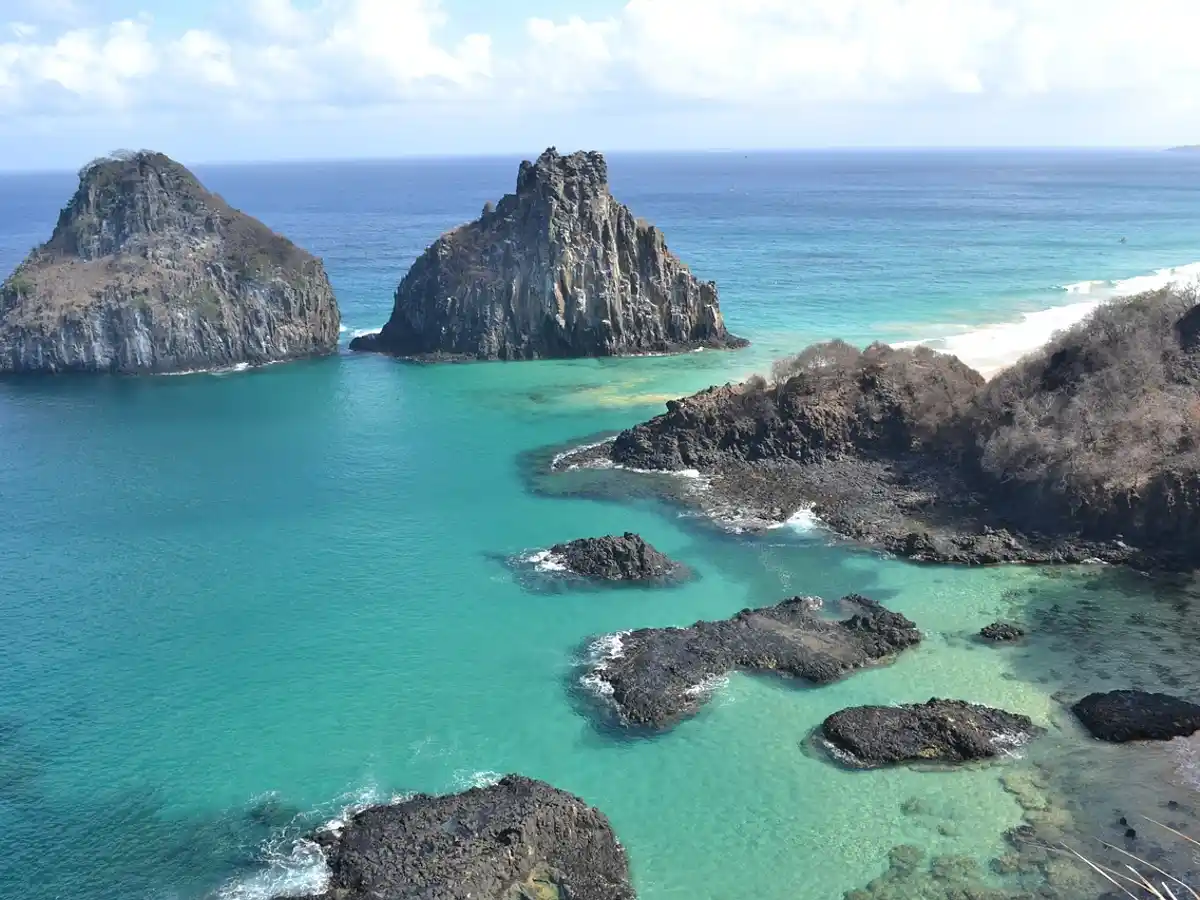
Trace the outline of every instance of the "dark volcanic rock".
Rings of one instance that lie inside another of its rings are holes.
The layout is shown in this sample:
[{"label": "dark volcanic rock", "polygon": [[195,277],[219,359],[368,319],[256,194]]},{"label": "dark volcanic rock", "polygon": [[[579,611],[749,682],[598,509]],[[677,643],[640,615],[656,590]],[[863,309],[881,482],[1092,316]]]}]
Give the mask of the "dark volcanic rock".
[{"label": "dark volcanic rock", "polygon": [[979,634],[985,640],[993,642],[1010,642],[1019,640],[1025,636],[1025,630],[1018,626],[1010,623],[996,622],[984,627]]},{"label": "dark volcanic rock", "polygon": [[81,171],[78,190],[61,213],[50,241],[35,249],[0,287],[0,372],[171,372],[258,364],[337,352],[340,314],[322,262],[205,189],[187,169],[160,153],[141,152],[97,160]]},{"label": "dark volcanic rock", "polygon": [[408,357],[521,360],[673,352],[701,347],[730,348],[746,344],[726,331],[714,283],[700,281],[668,250],[662,232],[637,217],[609,194],[606,162],[599,153],[579,153],[563,156],[550,148],[535,162],[522,162],[515,193],[504,197],[494,209],[485,208],[481,218],[445,234],[417,260],[398,288],[391,317],[380,333],[355,339],[350,348]]},{"label": "dark volcanic rock", "polygon": [[1073,710],[1076,716],[1095,738],[1118,743],[1141,740],[1169,740],[1177,737],[1188,736],[1200,730],[1200,706],[1165,694],[1128,690],[1090,694],[1074,705]]},{"label": "dark volcanic rock", "polygon": [[580,539],[551,548],[551,555],[570,571],[586,577],[610,580],[642,581],[664,579],[676,573],[681,567],[636,534],[627,532],[622,536],[610,536]]},{"label": "dark volcanic rock", "polygon": [[843,710],[825,719],[819,734],[842,758],[847,755],[854,764],[867,767],[909,762],[960,762],[984,759],[999,755],[1005,748],[1027,741],[1036,729],[1029,717],[955,700],[932,699],[927,704],[890,707],[868,706]]},{"label": "dark volcanic rock", "polygon": [[[1037,457],[1073,443],[1029,412],[1020,419],[1020,428],[1046,428],[1035,440],[1011,423],[1010,403],[1026,403],[1031,409],[1063,407],[1084,372],[1091,393],[1120,354],[1085,349],[1098,338],[1084,332],[1057,339],[1066,347],[1024,364],[1001,384],[991,383],[953,357],[921,347],[899,350],[876,344],[861,351],[840,342],[818,345],[776,365],[771,382],[757,376],[742,384],[714,387],[668,404],[666,413],[619,434],[607,447],[610,459],[630,469],[672,471],[696,469],[708,476],[709,491],[690,500],[723,518],[778,522],[804,507],[835,533],[914,561],[967,564],[1099,562],[1175,568],[1193,565],[1200,526],[1200,478],[1192,456],[1159,468],[1142,489],[1114,495],[1100,483],[1128,483],[1128,475],[1106,480],[1070,477],[1072,461]],[[1138,321],[1140,307],[1112,314],[1131,318],[1093,327],[1098,333],[1136,333],[1141,341],[1163,344],[1164,369],[1172,380],[1153,409],[1166,419],[1200,388],[1200,352],[1183,352],[1180,335],[1192,327],[1173,312],[1184,299],[1142,298],[1147,306],[1165,305],[1154,320]],[[1185,436],[1163,441],[1179,448],[1200,443],[1200,426]],[[1104,473],[1119,464],[1093,456],[1089,464]],[[1029,443],[1029,466],[1011,472],[1000,466],[1016,466]],[[1084,428],[1074,418],[1058,427],[1071,435]],[[1148,371],[1146,383],[1166,377],[1159,371]],[[1079,342],[1078,360],[1071,362],[1072,340]]]},{"label": "dark volcanic rock", "polygon": [[326,842],[324,849],[332,874],[330,886],[319,900],[466,900],[631,900],[636,896],[629,879],[628,862],[605,816],[576,797],[521,776],[508,776],[494,786],[445,797],[418,796],[399,805],[374,807],[353,816],[340,835]]},{"label": "dark volcanic rock", "polygon": [[894,655],[920,642],[921,636],[913,622],[863,597],[849,596],[842,601],[854,614],[840,623],[816,615],[823,602],[818,598],[796,597],[770,608],[744,610],[726,621],[700,622],[686,628],[643,629],[622,636],[620,655],[599,663],[587,680],[601,685],[626,724],[662,728],[696,711],[705,700],[712,681],[735,669],[775,672],[825,684]]}]

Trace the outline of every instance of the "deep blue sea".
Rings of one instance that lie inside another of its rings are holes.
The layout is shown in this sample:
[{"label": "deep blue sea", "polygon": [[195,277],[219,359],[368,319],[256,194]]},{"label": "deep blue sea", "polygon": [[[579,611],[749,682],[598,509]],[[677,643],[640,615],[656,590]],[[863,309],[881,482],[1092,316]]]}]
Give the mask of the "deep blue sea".
[{"label": "deep blue sea", "polygon": [[[745,376],[816,339],[930,341],[990,373],[1109,298],[1200,273],[1200,157],[1149,152],[942,152],[610,157],[613,194],[665,230],[669,244],[700,276],[718,281],[729,328],[754,342],[746,351],[648,359],[429,366],[351,355],[248,372],[149,378],[53,378],[0,383],[0,897],[34,900],[253,898],[320,888],[323,867],[299,836],[358,804],[464,788],[512,771],[546,779],[604,809],[628,849],[641,898],[826,900],[862,886],[886,869],[889,849],[903,843],[988,864],[1023,817],[1010,778],[1036,773],[1053,813],[1090,835],[1116,810],[1155,812],[1166,797],[1194,797],[1194,750],[1185,743],[1138,753],[1087,742],[1063,705],[1092,689],[1135,686],[1197,692],[1191,583],[1162,583],[1094,570],[962,569],[910,566],[836,544],[804,518],[766,535],[736,534],[648,501],[610,502],[537,494],[528,477],[529,452],[633,424],[681,393]],[[579,667],[613,633],[648,625],[687,624],[802,593],[832,598],[858,591],[906,612],[927,634],[924,645],[897,663],[820,689],[734,674],[700,715],[659,738],[623,738],[600,726]],[[347,338],[386,321],[396,283],[429,242],[514,187],[517,158],[196,167],[207,186],[324,259],[341,303]],[[839,770],[807,749],[808,734],[826,715],[849,704],[923,701],[936,694],[993,704],[1030,715],[1049,731],[1017,759],[950,772]],[[698,571],[697,580],[673,590],[546,590],[528,582],[508,560],[567,538],[633,529]],[[0,175],[0,274],[47,236],[76,182],[73,174]],[[1023,648],[984,648],[969,636],[998,617],[1031,623],[1036,633]]]}]

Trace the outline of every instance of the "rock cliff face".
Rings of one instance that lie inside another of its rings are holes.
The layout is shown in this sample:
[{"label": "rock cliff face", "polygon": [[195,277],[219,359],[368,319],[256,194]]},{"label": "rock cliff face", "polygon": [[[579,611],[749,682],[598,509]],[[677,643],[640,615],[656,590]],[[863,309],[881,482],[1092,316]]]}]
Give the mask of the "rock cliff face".
[{"label": "rock cliff face", "polygon": [[0,287],[0,373],[68,372],[157,373],[258,364],[336,352],[340,314],[322,262],[206,190],[187,169],[162,154],[145,152],[98,160],[82,170],[78,190],[61,213],[50,241],[35,249]]},{"label": "rock cliff face", "polygon": [[513,775],[495,785],[445,797],[418,796],[397,805],[370,808],[352,817],[340,832],[318,834],[332,873],[328,890],[315,900],[419,900],[558,900],[634,900],[627,859],[606,817],[574,796],[537,781]]},{"label": "rock cliff face", "polygon": [[536,161],[521,164],[516,191],[485,210],[479,219],[441,236],[416,262],[398,288],[391,318],[380,333],[355,339],[350,348],[416,358],[507,360],[627,355],[742,346],[747,342],[730,335],[724,325],[715,284],[697,280],[683,263],[668,250],[662,232],[638,218],[609,194],[606,162],[600,154],[579,152],[565,157],[550,148]]}]

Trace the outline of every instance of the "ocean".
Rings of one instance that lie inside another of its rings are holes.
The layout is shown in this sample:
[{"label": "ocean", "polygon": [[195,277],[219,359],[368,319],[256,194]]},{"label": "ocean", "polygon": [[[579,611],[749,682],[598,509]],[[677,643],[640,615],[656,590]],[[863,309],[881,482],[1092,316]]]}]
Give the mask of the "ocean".
[{"label": "ocean", "polygon": [[[643,900],[747,897],[838,898],[882,874],[896,845],[973,862],[983,883],[1023,889],[1035,875],[1001,877],[990,863],[1008,851],[1004,833],[1030,819],[1052,817],[1080,839],[1113,838],[1118,815],[1192,815],[1200,753],[1186,741],[1147,750],[1088,742],[1065,707],[1087,691],[1130,686],[1200,694],[1192,648],[1200,632],[1196,584],[1098,569],[960,569],[910,565],[840,545],[806,517],[763,535],[734,533],[636,494],[617,502],[541,493],[529,467],[541,450],[620,429],[656,413],[671,396],[750,375],[817,339],[931,343],[990,373],[1104,301],[1200,273],[1200,157],[1147,151],[895,152],[610,156],[613,194],[664,230],[669,244],[700,276],[718,281],[729,329],[753,341],[747,350],[640,359],[427,366],[352,354],[252,371],[149,378],[53,378],[0,381],[0,835],[0,895],[36,900],[255,898],[320,889],[325,870],[302,834],[362,804],[486,783],[516,771],[575,792],[608,814],[627,850]],[[613,733],[580,679],[585,662],[620,645],[610,636],[641,626],[684,625],[804,593],[834,599],[858,591],[912,617],[927,639],[899,662],[820,689],[744,674],[726,679],[702,714],[657,738]],[[426,245],[514,187],[517,158],[197,167],[198,177],[232,203],[324,258],[342,308],[346,339],[386,322],[396,284]],[[850,704],[920,702],[935,695],[988,703],[1031,716],[1047,733],[1009,760],[950,771],[845,771],[813,752],[808,737],[825,716]],[[581,590],[531,578],[511,561],[568,538],[632,530],[697,571],[695,581],[668,589]],[[73,173],[0,175],[0,272],[48,236],[76,181]],[[1027,623],[1034,633],[1020,648],[983,647],[970,635],[998,617]],[[927,897],[954,895],[931,873]],[[1059,896],[1089,896],[1067,878]]]}]

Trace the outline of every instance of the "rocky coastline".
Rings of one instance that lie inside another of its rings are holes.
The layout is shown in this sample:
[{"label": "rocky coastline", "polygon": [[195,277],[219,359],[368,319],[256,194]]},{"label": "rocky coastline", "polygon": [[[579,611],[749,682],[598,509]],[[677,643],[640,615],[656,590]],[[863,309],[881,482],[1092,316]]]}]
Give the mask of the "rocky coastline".
[{"label": "rocky coastline", "polygon": [[726,330],[715,283],[700,281],[667,247],[662,231],[639,218],[610,195],[606,160],[597,152],[562,155],[551,147],[535,161],[521,163],[515,192],[486,207],[478,219],[444,234],[416,262],[397,288],[392,316],[379,333],[355,338],[350,349],[428,361],[553,359],[675,353],[702,348],[735,349],[748,343]]},{"label": "rocky coastline", "polygon": [[380,897],[431,900],[563,900],[635,900],[627,858],[606,817],[578,798],[541,782],[510,774],[495,785],[446,796],[421,795],[394,805],[371,807],[356,814],[339,829],[319,832],[313,838],[322,848],[331,874],[325,892],[296,900],[372,900]]},{"label": "rocky coastline", "polygon": [[850,616],[839,622],[819,616],[824,601],[814,597],[794,597],[772,607],[743,611],[726,620],[698,622],[688,628],[653,628],[620,635],[620,651],[594,664],[583,680],[610,701],[625,726],[662,730],[699,711],[710,695],[713,683],[734,670],[772,673],[799,678],[817,685],[828,684],[861,669],[880,664],[920,642],[921,634],[912,621],[866,598],[852,595],[840,601]]},{"label": "rocky coastline", "polygon": [[[771,377],[711,388],[667,404],[666,413],[622,432],[609,442],[561,455],[555,469],[614,464],[635,471],[698,471],[705,477],[705,491],[680,491],[680,498],[713,514],[736,509],[743,520],[779,524],[801,508],[810,511],[832,532],[875,549],[919,562],[979,565],[1089,563],[1126,564],[1145,569],[1190,569],[1200,563],[1200,473],[1193,448],[1200,446],[1200,422],[1177,414],[1200,393],[1200,308],[1192,295],[1166,291],[1105,307],[990,383],[955,358],[921,347],[898,349],[878,344],[859,350],[837,341],[814,346],[776,365]],[[1057,419],[1033,411],[1056,405],[1069,410]],[[1136,354],[1137,364],[1123,365],[1123,354]],[[1128,381],[1128,391],[1104,386]]]},{"label": "rocky coastline", "polygon": [[251,366],[336,353],[341,315],[321,261],[205,189],[188,169],[160,153],[142,152],[99,159],[81,170],[78,189],[60,215],[51,239],[35,249],[0,286],[0,373],[174,373]]}]

